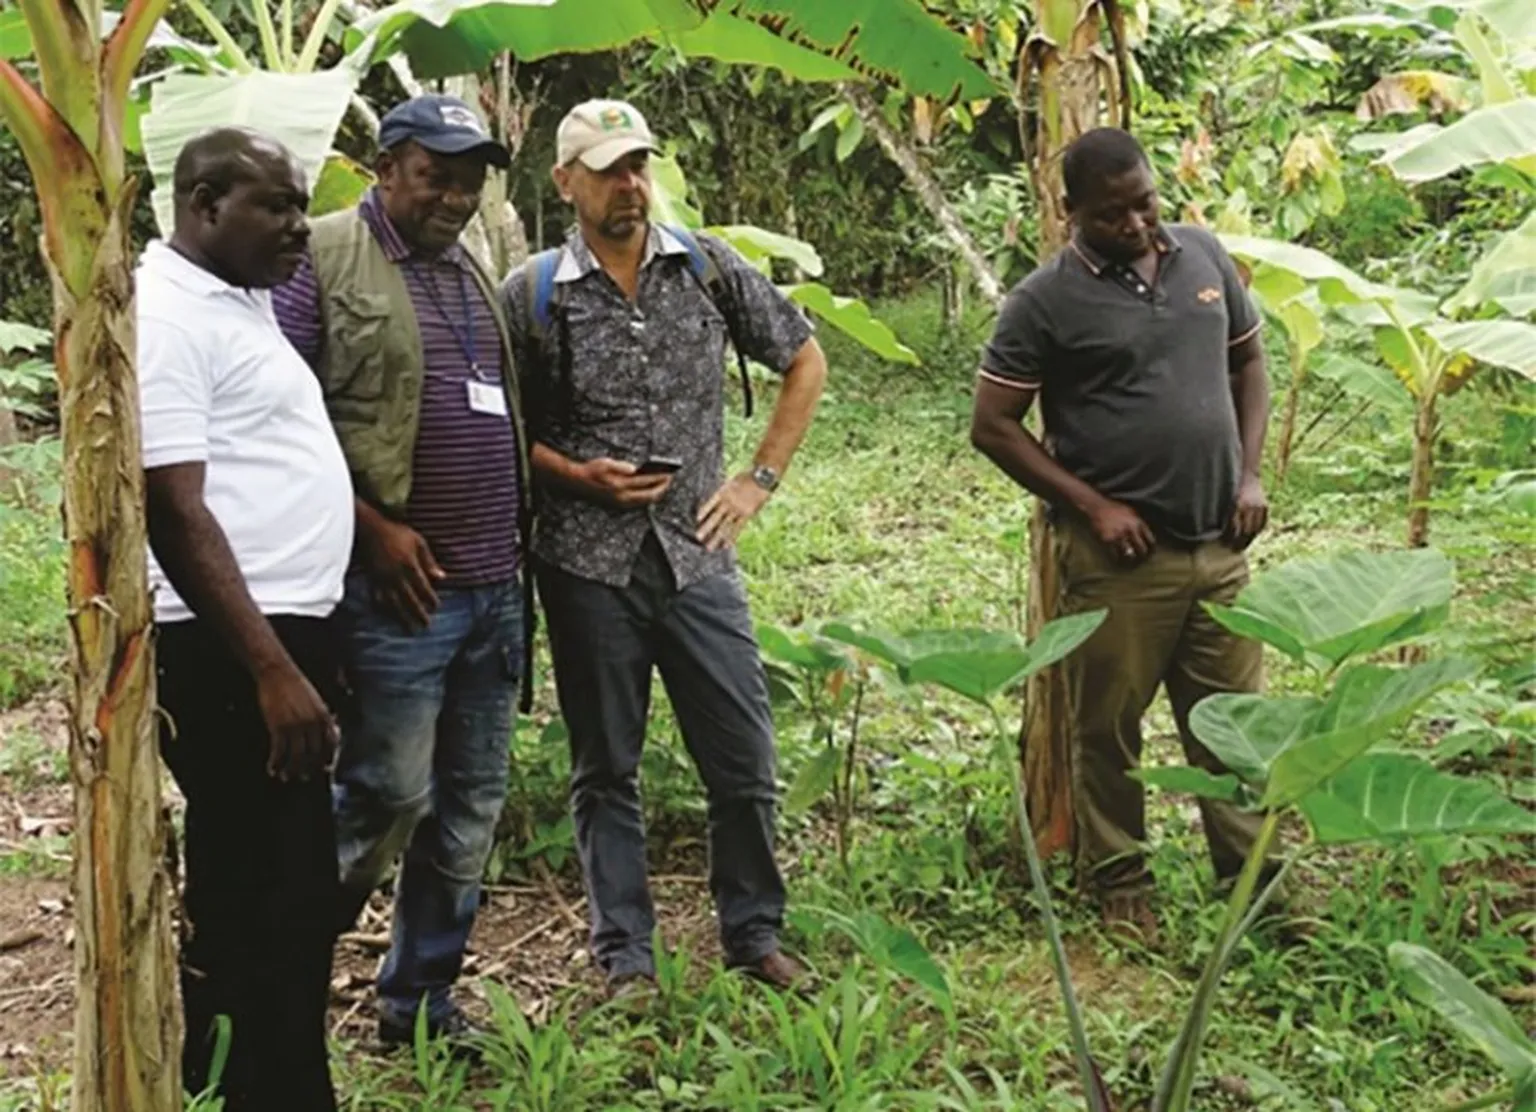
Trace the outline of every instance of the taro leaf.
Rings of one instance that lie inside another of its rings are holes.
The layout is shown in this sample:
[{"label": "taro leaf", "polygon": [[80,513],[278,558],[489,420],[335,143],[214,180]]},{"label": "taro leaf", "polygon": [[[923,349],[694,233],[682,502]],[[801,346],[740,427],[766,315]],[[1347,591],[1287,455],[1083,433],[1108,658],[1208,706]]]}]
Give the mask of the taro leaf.
[{"label": "taro leaf", "polygon": [[890,923],[873,913],[865,911],[855,917],[860,940],[869,956],[894,972],[909,979],[924,989],[947,1009],[950,1005],[950,990],[943,970],[911,931]]},{"label": "taro leaf", "polygon": [[1245,788],[1237,776],[1230,773],[1216,775],[1206,770],[1190,766],[1170,766],[1166,767],[1147,767],[1133,770],[1128,774],[1134,779],[1163,790],[1232,802],[1238,801]]},{"label": "taro leaf", "polygon": [[1107,611],[1100,610],[1059,618],[1045,625],[1034,642],[1026,644],[1015,634],[961,630],[909,635],[909,643],[918,655],[908,669],[910,681],[935,683],[979,703],[987,703],[991,698],[1068,655],[1085,641],[1103,621]]},{"label": "taro leaf", "polygon": [[900,341],[888,325],[874,316],[867,304],[863,300],[838,295],[822,283],[806,282],[782,287],[781,291],[792,301],[802,306],[878,355],[891,361],[915,365],[921,363],[918,355],[909,347]]},{"label": "taro leaf", "polygon": [[786,814],[801,814],[808,810],[831,790],[841,763],[841,751],[831,747],[824,747],[801,766],[785,797],[783,806]]},{"label": "taro leaf", "polygon": [[821,632],[826,637],[860,649],[894,668],[903,682],[907,681],[906,670],[911,663],[914,655],[913,650],[906,638],[882,629],[860,630],[838,621],[823,625]]},{"label": "taro leaf", "polygon": [[1419,635],[1437,626],[1448,614],[1453,582],[1451,563],[1433,548],[1375,553],[1358,550],[1327,558],[1292,561],[1255,579],[1230,606],[1207,604],[1207,609],[1217,621],[1237,634],[1262,640],[1299,661],[1321,661],[1330,668],[1355,655],[1366,654]]},{"label": "taro leaf", "polygon": [[1264,786],[1262,805],[1273,808],[1296,802],[1400,725],[1436,690],[1474,674],[1476,665],[1466,660],[1436,660],[1404,670],[1362,665],[1343,672],[1326,698],[1225,694],[1212,696],[1198,703],[1191,715],[1191,730],[1224,765],[1246,781]]},{"label": "taro leaf", "polygon": [[798,631],[786,630],[768,623],[760,623],[755,629],[762,653],[781,663],[818,672],[828,672],[847,667],[850,663],[846,656],[823,639]]},{"label": "taro leaf", "polygon": [[1484,782],[1445,774],[1419,758],[1397,753],[1365,754],[1319,787],[1298,801],[1319,843],[1334,844],[1468,834],[1501,835],[1530,835],[1536,832],[1536,817]]},{"label": "taro leaf", "polygon": [[1389,947],[1390,962],[1413,994],[1497,1063],[1518,1089],[1531,1086],[1536,1078],[1536,1046],[1503,1004],[1477,987],[1459,971],[1434,952],[1408,943],[1396,942]]}]

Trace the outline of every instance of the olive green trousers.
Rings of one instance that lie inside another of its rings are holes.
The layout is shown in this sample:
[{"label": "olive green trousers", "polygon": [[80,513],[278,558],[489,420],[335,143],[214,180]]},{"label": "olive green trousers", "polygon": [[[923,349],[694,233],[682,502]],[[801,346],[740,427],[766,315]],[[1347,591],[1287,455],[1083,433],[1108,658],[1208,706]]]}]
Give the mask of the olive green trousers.
[{"label": "olive green trousers", "polygon": [[[1259,692],[1263,681],[1261,645],[1229,633],[1204,611],[1201,602],[1230,603],[1249,579],[1246,556],[1217,541],[1184,548],[1162,543],[1139,565],[1129,566],[1105,549],[1084,522],[1063,519],[1055,528],[1055,553],[1059,564],[1063,614],[1106,608],[1107,619],[1065,665],[1074,734],[1072,775],[1080,878],[1098,894],[1143,887],[1151,883],[1142,854],[1146,835],[1144,787],[1127,773],[1139,767],[1143,745],[1142,720],[1160,685],[1166,688],[1187,762],[1216,773],[1225,769],[1189,730],[1189,713],[1201,699],[1218,692]],[[1225,803],[1202,799],[1199,809],[1218,879],[1235,877],[1256,836],[1262,817]]]}]

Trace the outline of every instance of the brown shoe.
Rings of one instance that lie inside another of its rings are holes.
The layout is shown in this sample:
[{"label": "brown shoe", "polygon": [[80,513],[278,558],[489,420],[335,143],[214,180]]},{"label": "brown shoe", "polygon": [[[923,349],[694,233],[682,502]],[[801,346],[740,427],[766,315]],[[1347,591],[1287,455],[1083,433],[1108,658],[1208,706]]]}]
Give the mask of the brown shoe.
[{"label": "brown shoe", "polygon": [[1123,941],[1151,950],[1160,946],[1160,934],[1157,919],[1149,898],[1145,891],[1135,891],[1106,893],[1100,897],[1100,911],[1102,920],[1109,933]]},{"label": "brown shoe", "polygon": [[809,973],[800,962],[776,950],[753,962],[739,965],[733,967],[745,975],[781,991],[802,991]]}]

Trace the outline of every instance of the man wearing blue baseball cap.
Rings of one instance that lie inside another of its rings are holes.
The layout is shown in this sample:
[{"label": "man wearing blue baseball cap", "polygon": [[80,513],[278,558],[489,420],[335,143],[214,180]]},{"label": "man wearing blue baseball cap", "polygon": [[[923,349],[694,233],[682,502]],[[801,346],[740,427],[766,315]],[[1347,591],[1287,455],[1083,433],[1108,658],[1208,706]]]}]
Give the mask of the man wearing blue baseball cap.
[{"label": "man wearing blue baseball cap", "polygon": [[309,260],[273,298],[280,325],[317,372],[356,490],[357,545],[339,611],[351,697],[341,715],[342,739],[335,775],[337,837],[343,895],[338,921],[345,930],[399,858],[391,946],[378,982],[380,1040],[389,1046],[410,1043],[415,1015],[424,1002],[432,1035],[463,1035],[467,1023],[451,997],[480,898],[480,881],[504,797],[513,704],[525,667],[532,604],[521,572],[530,523],[527,452],[509,342],[492,279],[458,241],[479,205],[488,166],[508,167],[510,154],[489,135],[472,108],[456,98],[429,94],[398,105],[381,122],[376,184],[353,210],[313,221]]}]

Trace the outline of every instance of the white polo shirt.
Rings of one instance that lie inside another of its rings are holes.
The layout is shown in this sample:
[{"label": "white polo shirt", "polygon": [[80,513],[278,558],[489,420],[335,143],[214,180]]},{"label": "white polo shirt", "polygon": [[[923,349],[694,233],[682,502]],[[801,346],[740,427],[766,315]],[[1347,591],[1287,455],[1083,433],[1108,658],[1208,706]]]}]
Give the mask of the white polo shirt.
[{"label": "white polo shirt", "polygon": [[[315,375],[278,329],[268,291],[236,289],[160,242],[149,244],[137,268],[137,362],[142,412],[144,465],[148,469],[188,462],[206,463],[204,501],[225,534],[254,601],[264,614],[324,617],[340,600],[353,540],[354,514],[350,477]],[[157,622],[185,621],[194,615],[171,586],[151,553],[149,571]]]}]

